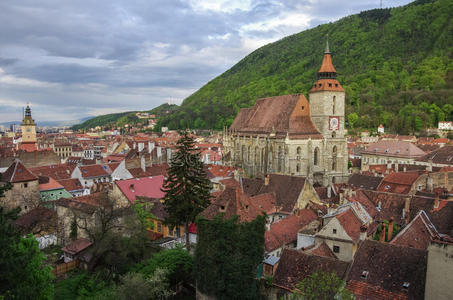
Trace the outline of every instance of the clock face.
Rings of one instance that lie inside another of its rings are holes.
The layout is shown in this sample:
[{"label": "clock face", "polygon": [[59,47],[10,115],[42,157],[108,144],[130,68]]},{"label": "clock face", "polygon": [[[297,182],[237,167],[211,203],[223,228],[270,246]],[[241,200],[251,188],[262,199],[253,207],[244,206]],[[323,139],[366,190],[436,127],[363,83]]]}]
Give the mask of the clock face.
[{"label": "clock face", "polygon": [[339,128],[339,117],[330,117],[329,120],[329,130],[338,130]]}]

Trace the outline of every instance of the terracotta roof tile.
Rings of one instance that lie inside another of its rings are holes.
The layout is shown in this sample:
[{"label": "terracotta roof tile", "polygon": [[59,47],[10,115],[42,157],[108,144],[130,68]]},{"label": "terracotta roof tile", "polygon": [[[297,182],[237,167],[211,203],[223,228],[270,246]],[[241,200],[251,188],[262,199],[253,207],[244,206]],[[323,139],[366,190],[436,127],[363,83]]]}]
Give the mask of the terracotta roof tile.
[{"label": "terracotta roof tile", "polygon": [[164,197],[165,193],[161,191],[164,181],[164,177],[160,175],[161,176],[150,177],[146,177],[115,181],[115,183],[120,189],[129,201],[133,204],[137,196],[151,198],[156,199],[160,199]]},{"label": "terracotta roof tile", "polygon": [[320,243],[314,247],[306,251],[305,252],[310,254],[337,259],[336,255],[335,255],[325,242],[321,242],[323,243]]},{"label": "terracotta roof tile", "polygon": [[78,167],[80,170],[83,178],[98,177],[105,176],[109,176],[108,169],[108,167],[104,165],[97,164],[93,164],[93,165],[80,166]]},{"label": "terracotta roof tile", "polygon": [[16,159],[8,168],[2,175],[2,180],[8,182],[13,183],[31,181],[38,180],[38,177],[36,176],[32,173],[23,165],[21,161]]},{"label": "terracotta roof tile", "polygon": [[315,255],[310,255],[296,250],[284,249],[274,276],[273,284],[277,286],[289,290],[293,290],[296,284],[305,278],[317,271],[328,272],[326,273],[335,272],[339,278],[343,279],[346,277],[346,273],[349,266],[349,263],[332,258]]},{"label": "terracotta roof tile", "polygon": [[58,181],[65,189],[65,190],[69,192],[82,190],[84,189],[80,182],[78,178],[69,178],[71,179],[66,179],[58,180]]},{"label": "terracotta roof tile", "polygon": [[[408,299],[423,299],[424,297],[427,257],[427,251],[411,248],[398,246],[387,243],[382,243],[370,240],[366,240],[361,243],[356,253],[347,279],[348,287],[355,293],[367,299],[382,299],[382,295],[395,295],[400,298],[402,294],[406,294]],[[406,282],[410,284],[407,291],[403,286]],[[368,272],[367,277],[363,276],[364,271]],[[373,290],[379,293],[369,293]],[[354,283],[359,281],[361,284]]]},{"label": "terracotta roof tile", "polygon": [[426,153],[410,142],[404,141],[396,141],[382,140],[369,146],[361,154],[367,154],[365,153],[374,154],[389,156],[405,157],[410,158],[418,158],[424,156]]}]

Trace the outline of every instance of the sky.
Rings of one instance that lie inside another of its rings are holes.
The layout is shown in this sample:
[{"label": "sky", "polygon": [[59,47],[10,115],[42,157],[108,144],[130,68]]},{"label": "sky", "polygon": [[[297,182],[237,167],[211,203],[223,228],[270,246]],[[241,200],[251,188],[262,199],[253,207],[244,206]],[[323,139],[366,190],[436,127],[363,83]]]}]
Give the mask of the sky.
[{"label": "sky", "polygon": [[[362,11],[379,7],[381,0],[281,0],[79,0],[75,1],[55,0],[0,0],[0,123],[21,120],[23,107],[30,101],[34,120],[42,121],[76,120],[84,117],[116,112],[151,109],[163,103],[179,104],[187,97],[257,48],[292,34]],[[411,2],[406,0],[382,0],[382,7],[399,6]]]}]

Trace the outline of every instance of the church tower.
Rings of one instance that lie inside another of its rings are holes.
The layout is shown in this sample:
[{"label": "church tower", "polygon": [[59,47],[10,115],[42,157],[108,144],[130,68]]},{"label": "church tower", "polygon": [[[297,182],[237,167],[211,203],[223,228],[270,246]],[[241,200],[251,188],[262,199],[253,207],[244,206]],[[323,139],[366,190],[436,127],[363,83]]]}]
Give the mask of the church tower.
[{"label": "church tower", "polygon": [[327,40],[322,64],[317,74],[317,80],[309,92],[309,97],[311,116],[313,122],[320,133],[326,138],[344,138],[344,128],[345,92],[341,85],[336,78],[336,71],[332,63],[332,56],[329,47],[328,41]]},{"label": "church tower", "polygon": [[31,109],[29,105],[26,106],[24,117],[21,125],[22,137],[22,143],[26,143],[28,144],[35,143],[37,142],[36,133],[36,125],[31,115]]}]

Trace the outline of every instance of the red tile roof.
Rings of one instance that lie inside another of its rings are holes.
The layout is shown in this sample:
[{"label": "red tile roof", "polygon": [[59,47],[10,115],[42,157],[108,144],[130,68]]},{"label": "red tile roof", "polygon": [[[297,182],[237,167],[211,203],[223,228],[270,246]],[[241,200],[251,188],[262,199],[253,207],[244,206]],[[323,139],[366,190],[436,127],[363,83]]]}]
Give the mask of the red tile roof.
[{"label": "red tile roof", "polygon": [[404,141],[394,141],[382,140],[367,147],[361,154],[376,154],[380,155],[396,157],[417,158],[424,156],[426,153],[410,142]]},{"label": "red tile roof", "polygon": [[70,192],[72,191],[83,190],[83,187],[80,182],[78,178],[69,178],[71,179],[66,179],[58,180],[59,183],[64,187],[66,191]]},{"label": "red tile roof", "polygon": [[354,241],[358,241],[360,237],[360,228],[362,224],[358,217],[354,213],[352,208],[348,208],[348,209],[336,216],[336,217],[346,232]]},{"label": "red tile roof", "polygon": [[21,143],[18,149],[19,150],[26,152],[33,152],[38,150],[38,148],[35,142],[24,142],[22,143]]},{"label": "red tile roof", "polygon": [[89,240],[82,238],[81,238],[72,242],[72,243],[61,249],[62,251],[68,253],[72,255],[76,254],[84,250],[93,244]]},{"label": "red tile roof", "polygon": [[71,175],[76,165],[74,164],[65,163],[63,164],[48,165],[46,166],[36,167],[30,168],[30,171],[37,176],[42,176],[51,177],[56,180],[64,179],[68,179],[71,178]]},{"label": "red tile roof", "polygon": [[59,189],[63,189],[64,187],[54,179],[50,177],[48,177],[48,182],[39,184],[39,190],[42,191],[54,190]]},{"label": "red tile roof", "polygon": [[38,180],[38,177],[36,176],[32,173],[23,165],[21,161],[16,159],[2,175],[2,180],[8,182],[13,183],[31,181]]},{"label": "red tile roof", "polygon": [[157,199],[162,199],[165,195],[165,193],[161,191],[164,181],[164,177],[160,175],[161,176],[149,177],[137,178],[125,180],[116,181],[115,183],[120,189],[129,201],[133,204],[136,199],[136,196],[140,196]]},{"label": "red tile roof", "polygon": [[426,213],[422,209],[417,215],[403,230],[398,233],[390,243],[391,244],[403,246],[416,248],[426,250],[431,240],[432,239],[439,238],[439,235],[435,227],[431,222]]},{"label": "red tile roof", "polygon": [[305,209],[300,211],[300,215],[292,215],[277,222],[270,225],[270,229],[265,232],[265,248],[267,252],[270,252],[281,247],[297,240],[297,234],[299,230],[313,221],[317,219],[317,215],[313,211],[309,209]]},{"label": "red tile roof", "polygon": [[92,165],[80,166],[78,167],[80,170],[83,178],[98,177],[104,176],[108,176],[109,174],[107,170],[108,169],[107,166],[102,165],[98,164],[94,164]]},{"label": "red tile roof", "polygon": [[414,172],[397,172],[386,175],[378,187],[377,191],[397,193],[400,194],[408,194],[411,190],[412,184],[420,177],[420,173],[416,171]]}]

